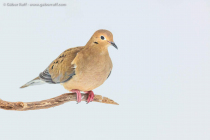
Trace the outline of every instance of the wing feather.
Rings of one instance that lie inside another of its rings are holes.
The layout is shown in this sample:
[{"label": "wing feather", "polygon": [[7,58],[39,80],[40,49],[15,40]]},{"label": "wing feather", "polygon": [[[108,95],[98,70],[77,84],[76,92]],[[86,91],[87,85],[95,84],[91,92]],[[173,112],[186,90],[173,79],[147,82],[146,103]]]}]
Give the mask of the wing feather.
[{"label": "wing feather", "polygon": [[67,82],[69,80],[75,75],[75,67],[71,63],[74,59],[76,57],[77,53],[83,49],[83,47],[74,47],[76,48],[72,48],[68,49],[65,51],[54,60],[42,73],[40,73],[39,77],[44,81],[51,84],[55,84]]}]

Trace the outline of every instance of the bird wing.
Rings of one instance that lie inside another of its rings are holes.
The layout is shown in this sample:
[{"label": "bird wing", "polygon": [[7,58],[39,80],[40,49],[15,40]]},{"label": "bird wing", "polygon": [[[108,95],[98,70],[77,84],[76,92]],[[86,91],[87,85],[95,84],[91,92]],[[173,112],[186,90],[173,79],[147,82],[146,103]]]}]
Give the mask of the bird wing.
[{"label": "bird wing", "polygon": [[107,78],[108,79],[111,74],[111,70]]},{"label": "bird wing", "polygon": [[77,53],[83,49],[83,47],[74,47],[76,48],[72,48],[68,49],[62,53],[39,75],[40,79],[48,83],[54,84],[63,83],[71,79],[75,74],[75,70],[74,65],[71,64],[71,63],[74,59],[76,57]]}]

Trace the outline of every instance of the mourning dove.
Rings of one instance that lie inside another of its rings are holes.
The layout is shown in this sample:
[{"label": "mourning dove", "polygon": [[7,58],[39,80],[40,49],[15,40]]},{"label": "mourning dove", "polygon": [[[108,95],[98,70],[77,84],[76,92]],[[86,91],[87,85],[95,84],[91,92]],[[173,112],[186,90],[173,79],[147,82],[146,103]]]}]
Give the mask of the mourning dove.
[{"label": "mourning dove", "polygon": [[24,88],[29,86],[42,84],[46,83],[53,84],[59,84],[63,85],[66,90],[77,93],[77,102],[81,102],[81,95],[80,90],[88,94],[88,98],[87,101],[88,103],[93,100],[94,94],[92,90],[98,87],[104,83],[111,73],[113,65],[110,57],[108,51],[108,47],[111,45],[118,49],[113,40],[113,36],[111,32],[107,30],[102,30],[102,29],[95,32],[85,46],[76,47],[74,48],[70,48],[66,50],[53,61],[44,71],[39,74],[39,76],[25,84],[20,88]]}]

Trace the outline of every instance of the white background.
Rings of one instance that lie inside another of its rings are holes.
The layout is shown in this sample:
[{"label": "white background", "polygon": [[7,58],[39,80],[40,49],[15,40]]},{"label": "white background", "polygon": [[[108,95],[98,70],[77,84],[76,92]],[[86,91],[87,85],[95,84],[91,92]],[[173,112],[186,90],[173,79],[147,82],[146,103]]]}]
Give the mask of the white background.
[{"label": "white background", "polygon": [[[210,2],[206,0],[140,0],[136,1],[118,0],[110,0],[100,1],[86,0],[32,1],[25,7],[3,6],[5,1],[0,0],[0,75],[1,79],[0,98],[9,101],[38,101],[54,97],[67,92],[61,85],[42,85],[19,89],[19,87],[37,76],[42,71],[61,53],[68,48],[85,45],[94,32],[99,29],[107,29],[113,33],[115,42],[120,50],[116,50],[113,46],[108,49],[114,65],[112,73],[108,80],[101,86],[94,90],[95,94],[106,96],[118,102],[119,106],[96,103],[87,104],[83,102],[79,104],[73,101],[51,109],[21,112],[0,110],[0,140],[45,140],[49,139],[56,140],[78,139],[83,140],[159,140],[210,140],[210,92],[210,48]],[[63,7],[31,7],[29,4],[58,3],[68,4]],[[22,0],[16,1],[10,0],[6,3],[22,3],[27,2]]]}]

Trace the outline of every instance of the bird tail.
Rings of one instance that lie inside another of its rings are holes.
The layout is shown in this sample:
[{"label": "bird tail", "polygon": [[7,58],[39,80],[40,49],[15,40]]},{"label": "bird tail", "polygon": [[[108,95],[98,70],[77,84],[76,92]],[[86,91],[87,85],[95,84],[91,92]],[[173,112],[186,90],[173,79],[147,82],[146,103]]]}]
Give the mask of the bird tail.
[{"label": "bird tail", "polygon": [[19,88],[24,88],[29,86],[38,85],[46,83],[43,81],[38,77],[36,77],[36,78],[28,82],[24,85]]}]

